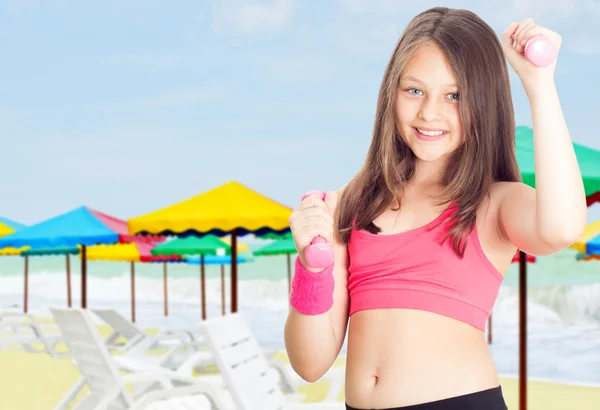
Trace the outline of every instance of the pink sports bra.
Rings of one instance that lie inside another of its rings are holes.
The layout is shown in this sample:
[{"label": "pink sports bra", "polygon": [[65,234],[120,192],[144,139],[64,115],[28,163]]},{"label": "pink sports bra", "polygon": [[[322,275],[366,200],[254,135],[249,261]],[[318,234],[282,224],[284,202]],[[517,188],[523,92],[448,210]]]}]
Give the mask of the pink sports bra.
[{"label": "pink sports bra", "polygon": [[350,299],[350,315],[365,309],[396,308],[416,309],[432,312],[459,320],[484,331],[486,322],[496,300],[503,277],[482,252],[476,225],[469,238],[462,259],[453,251],[451,238],[441,243],[445,233],[443,220],[456,209],[451,205],[434,220],[422,227],[396,234],[380,235],[361,230],[352,230],[348,247],[350,260],[348,284]]}]

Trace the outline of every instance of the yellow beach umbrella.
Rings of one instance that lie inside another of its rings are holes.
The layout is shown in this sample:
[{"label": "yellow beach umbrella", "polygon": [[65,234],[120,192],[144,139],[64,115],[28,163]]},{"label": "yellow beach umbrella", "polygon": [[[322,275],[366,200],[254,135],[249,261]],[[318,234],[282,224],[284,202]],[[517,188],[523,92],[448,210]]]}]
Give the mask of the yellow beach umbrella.
[{"label": "yellow beach umbrella", "polygon": [[587,254],[587,242],[596,237],[600,235],[600,220],[595,222],[588,224],[585,228],[583,233],[577,242],[568,247],[575,250],[582,254]]},{"label": "yellow beach umbrella", "polygon": [[136,244],[132,243],[126,243],[124,244],[98,245],[89,246],[87,249],[87,260],[95,260],[129,262],[141,262],[141,256]]},{"label": "yellow beach umbrella", "polygon": [[0,223],[0,237],[3,236],[4,236],[12,233],[16,231],[7,225],[1,222]]},{"label": "yellow beach umbrella", "polygon": [[19,248],[7,247],[8,248],[4,248],[0,249],[0,256],[11,256],[20,255],[22,251],[28,250],[30,248],[28,247],[23,247]]},{"label": "yellow beach umbrella", "polygon": [[[0,237],[6,236],[25,228],[27,226],[11,220],[7,218],[0,217]],[[7,247],[0,249],[0,255],[6,256],[11,255],[20,255],[21,251],[29,249],[29,247],[22,247],[18,248],[10,247]]]},{"label": "yellow beach umbrella", "polygon": [[204,234],[210,232],[222,237],[235,229],[239,235],[258,232],[282,231],[288,228],[288,222],[292,209],[262,195],[235,181],[231,181],[214,189],[186,200],[145,215],[128,220],[129,233],[144,233],[180,234],[192,231],[196,233]]},{"label": "yellow beach umbrella", "polygon": [[[131,278],[131,318],[134,323],[136,320],[135,287],[135,262],[163,262],[180,261],[183,259],[178,256],[155,256],[151,254],[151,249],[157,245],[153,243],[141,242],[136,242],[130,243],[108,244],[95,245],[87,247],[87,260],[126,262],[130,262]],[[166,265],[164,266],[165,306],[165,316],[167,311]]]},{"label": "yellow beach umbrella", "polygon": [[236,181],[231,181],[211,190],[186,200],[142,216],[128,220],[129,234],[152,234],[186,236],[202,236],[209,233],[218,236],[231,235],[230,245],[232,249],[231,280],[231,312],[237,312],[237,236],[252,233],[260,236],[271,232],[281,234],[289,230],[289,219],[292,209],[258,193]]},{"label": "yellow beach umbrella", "polygon": [[[0,217],[0,237],[6,236],[25,228],[26,228],[26,225],[21,224],[7,218]],[[0,249],[0,256],[17,256],[21,255],[21,252],[30,248],[27,246],[17,248],[13,247],[5,247]],[[24,293],[24,312],[27,313],[27,300],[28,278],[28,259],[27,257],[23,260],[25,261],[24,270],[24,284],[25,288]]]}]

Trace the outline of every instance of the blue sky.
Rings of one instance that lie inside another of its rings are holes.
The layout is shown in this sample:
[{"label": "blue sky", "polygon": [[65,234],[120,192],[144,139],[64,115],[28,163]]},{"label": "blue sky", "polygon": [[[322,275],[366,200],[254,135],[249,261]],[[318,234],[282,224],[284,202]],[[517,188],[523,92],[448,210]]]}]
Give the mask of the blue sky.
[{"label": "blue sky", "polygon": [[[376,97],[383,72],[395,42],[410,19],[419,12],[436,4],[477,11],[499,34],[511,23],[529,17],[564,36],[556,77],[562,104],[573,140],[600,149],[597,127],[600,87],[597,71],[600,61],[600,0],[437,1],[335,0],[310,1],[290,0],[249,1],[225,0],[205,1],[111,0],[92,2],[68,0],[0,0],[0,41],[3,59],[0,68],[0,133],[3,143],[1,166],[3,187],[0,215],[31,224],[84,204],[122,218],[136,216],[187,198],[233,179],[293,207],[305,191],[312,189],[334,190],[347,182],[361,166],[370,141]],[[531,125],[529,105],[518,79],[512,75],[517,124]],[[600,219],[600,211],[595,205],[588,219]]]}]

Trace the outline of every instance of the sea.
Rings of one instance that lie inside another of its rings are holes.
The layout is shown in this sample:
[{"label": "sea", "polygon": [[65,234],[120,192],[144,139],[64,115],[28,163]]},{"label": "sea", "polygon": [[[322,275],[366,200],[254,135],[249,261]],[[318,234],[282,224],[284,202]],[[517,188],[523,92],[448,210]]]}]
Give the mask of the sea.
[{"label": "sea", "polygon": [[[600,385],[600,260],[577,261],[575,251],[565,250],[550,256],[538,257],[535,263],[528,263],[528,376],[532,378],[587,385]],[[238,311],[249,322],[262,348],[285,350],[283,333],[288,307],[287,259],[284,255],[257,257],[238,266]],[[168,317],[164,316],[163,263],[135,263],[136,322],[145,327],[187,327],[201,320],[200,285],[200,266],[191,264],[168,264]],[[513,264],[508,270],[493,311],[493,341],[490,347],[499,374],[516,377],[519,371],[518,264]],[[88,308],[114,308],[131,318],[131,283],[130,262],[88,261]],[[29,264],[29,289],[28,306],[31,313],[49,317],[49,306],[67,306],[66,260],[64,256],[30,257]],[[22,310],[24,283],[23,277],[24,259],[18,256],[0,257],[0,310]],[[221,265],[206,266],[207,317],[222,315]],[[72,256],[70,260],[73,306],[80,306],[80,259]],[[224,266],[226,312],[230,312],[230,266]],[[250,246],[251,251],[270,243],[251,236],[239,239]],[[342,354],[347,350],[344,343]]]}]

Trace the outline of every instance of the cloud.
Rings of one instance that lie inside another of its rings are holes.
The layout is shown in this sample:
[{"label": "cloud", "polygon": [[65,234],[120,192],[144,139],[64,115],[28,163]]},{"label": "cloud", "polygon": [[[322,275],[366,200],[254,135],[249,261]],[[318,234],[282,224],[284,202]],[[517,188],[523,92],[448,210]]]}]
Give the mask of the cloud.
[{"label": "cloud", "polygon": [[251,2],[235,0],[215,0],[212,2],[213,22],[213,29],[217,32],[247,36],[265,34],[273,34],[281,31],[286,28],[292,19],[295,6],[295,0],[272,0],[259,2],[255,1]]}]

